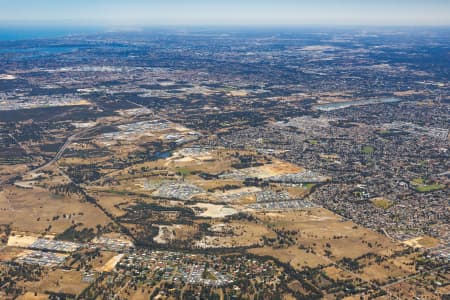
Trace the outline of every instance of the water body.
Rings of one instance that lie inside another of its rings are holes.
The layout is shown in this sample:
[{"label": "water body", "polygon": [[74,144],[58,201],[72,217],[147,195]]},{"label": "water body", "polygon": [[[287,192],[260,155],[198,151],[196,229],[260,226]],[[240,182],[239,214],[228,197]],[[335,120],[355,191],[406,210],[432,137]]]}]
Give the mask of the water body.
[{"label": "water body", "polygon": [[27,57],[32,58],[36,57],[54,55],[63,53],[72,52],[80,50],[83,46],[78,45],[76,46],[60,44],[50,45],[47,43],[41,43],[40,40],[47,39],[55,39],[72,36],[82,36],[102,32],[104,31],[99,28],[88,27],[40,26],[24,26],[14,25],[8,26],[0,24],[0,54],[19,54],[21,58]]},{"label": "water body", "polygon": [[43,39],[63,37],[71,35],[90,34],[100,32],[104,31],[100,28],[88,27],[80,27],[58,26],[29,26],[9,25],[11,26],[4,25],[0,25],[0,41],[15,41],[26,40]]},{"label": "water body", "polygon": [[314,107],[318,109],[318,110],[323,111],[331,111],[350,107],[355,106],[371,105],[375,104],[392,103],[396,103],[401,101],[400,99],[396,98],[377,98],[375,99],[360,100],[344,102],[331,103],[322,105],[318,105]]},{"label": "water body", "polygon": [[13,47],[0,49],[0,54],[13,53],[29,54],[42,55],[46,55],[63,53],[76,51],[83,47],[66,46],[62,45],[61,46],[57,45],[59,46],[45,47],[39,47],[21,48]]}]

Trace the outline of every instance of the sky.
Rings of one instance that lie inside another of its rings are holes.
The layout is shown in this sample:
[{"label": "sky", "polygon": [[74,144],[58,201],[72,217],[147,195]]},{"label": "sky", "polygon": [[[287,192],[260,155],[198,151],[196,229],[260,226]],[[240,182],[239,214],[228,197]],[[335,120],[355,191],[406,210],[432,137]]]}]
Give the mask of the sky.
[{"label": "sky", "polygon": [[435,26],[450,25],[450,0],[221,0],[67,0],[0,0],[0,23],[6,24],[11,23],[27,24],[34,23],[92,25],[134,26],[159,25],[374,25],[378,26],[389,25],[400,25],[415,26],[430,25]]}]

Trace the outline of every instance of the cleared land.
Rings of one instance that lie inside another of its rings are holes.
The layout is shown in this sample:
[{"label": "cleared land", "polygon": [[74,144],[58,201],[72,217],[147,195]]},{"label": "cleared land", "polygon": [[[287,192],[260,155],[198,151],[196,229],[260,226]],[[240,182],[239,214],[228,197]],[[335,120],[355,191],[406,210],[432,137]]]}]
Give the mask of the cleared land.
[{"label": "cleared land", "polygon": [[12,229],[16,231],[49,234],[60,234],[74,224],[81,223],[83,228],[94,228],[98,225],[106,226],[110,221],[108,217],[101,211],[90,203],[82,202],[78,196],[74,195],[69,196],[58,194],[54,194],[42,188],[36,187],[30,190],[10,186],[4,188],[3,192],[0,196],[0,224],[11,224]]}]

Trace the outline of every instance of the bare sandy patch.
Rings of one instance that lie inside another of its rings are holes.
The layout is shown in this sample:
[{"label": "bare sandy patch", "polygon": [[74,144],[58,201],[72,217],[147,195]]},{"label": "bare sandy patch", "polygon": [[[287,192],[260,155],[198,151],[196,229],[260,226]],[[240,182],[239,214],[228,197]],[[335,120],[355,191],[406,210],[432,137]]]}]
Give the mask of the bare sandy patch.
[{"label": "bare sandy patch", "polygon": [[45,300],[49,298],[49,295],[45,294],[37,293],[36,294],[32,292],[26,292],[25,294],[18,297],[17,300]]},{"label": "bare sandy patch", "polygon": [[219,218],[223,218],[237,213],[237,210],[232,207],[227,206],[223,205],[219,205],[206,203],[198,203],[190,207],[196,207],[200,208],[203,212],[199,213],[198,216],[203,217]]},{"label": "bare sandy patch", "polygon": [[160,225],[158,226],[159,228],[158,235],[153,238],[153,240],[157,243],[162,244],[166,244],[175,239],[176,231],[178,229],[180,229],[184,226],[180,225],[170,225],[172,226],[166,225]]},{"label": "bare sandy patch", "polygon": [[34,236],[24,235],[19,233],[13,232],[9,237],[8,241],[7,246],[12,247],[27,248],[31,246],[39,237],[38,236]]},{"label": "bare sandy patch", "polygon": [[267,178],[281,175],[298,173],[304,171],[305,169],[299,166],[295,165],[285,162],[276,160],[274,163],[265,165],[259,167],[251,168],[247,169],[249,175],[260,178]]},{"label": "bare sandy patch", "polygon": [[109,272],[113,271],[118,262],[123,258],[124,254],[118,254],[107,261],[102,267],[96,269],[100,272]]},{"label": "bare sandy patch", "polygon": [[420,236],[422,237],[418,237],[407,240],[403,242],[404,244],[414,248],[433,248],[439,245],[440,243],[441,242],[437,239],[432,237],[426,236]]}]

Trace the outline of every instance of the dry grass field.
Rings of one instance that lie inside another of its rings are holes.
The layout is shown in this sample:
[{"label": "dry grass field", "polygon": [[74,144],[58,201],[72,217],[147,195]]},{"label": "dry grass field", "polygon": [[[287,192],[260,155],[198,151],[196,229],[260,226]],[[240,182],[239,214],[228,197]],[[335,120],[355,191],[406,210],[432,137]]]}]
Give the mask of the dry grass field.
[{"label": "dry grass field", "polygon": [[427,288],[416,284],[414,281],[406,281],[391,286],[386,289],[391,296],[396,299],[417,299],[438,300],[445,299],[440,296],[435,294]]},{"label": "dry grass field", "polygon": [[387,283],[390,277],[402,277],[410,275],[416,273],[415,267],[415,263],[417,255],[408,255],[394,258],[390,258],[378,264],[373,263],[373,260],[365,259],[359,260],[358,263],[363,266],[361,270],[361,278],[367,281],[375,281],[379,282],[383,284]]},{"label": "dry grass field", "polygon": [[377,233],[357,225],[352,222],[345,220],[331,212],[321,208],[315,208],[306,210],[279,213],[275,212],[257,212],[256,216],[272,229],[276,229],[294,231],[298,232],[295,236],[297,243],[312,250],[318,255],[325,256],[325,250],[330,252],[330,260],[337,261],[345,257],[352,258],[356,258],[370,252],[388,256],[394,249],[402,249],[402,247],[389,239]]},{"label": "dry grass field", "polygon": [[262,237],[270,238],[274,238],[276,235],[269,229],[262,225],[248,222],[236,221],[231,221],[226,224],[228,228],[227,230],[229,233],[222,234],[218,235],[206,235],[202,240],[195,242],[195,247],[202,248],[217,248],[224,247],[228,248],[237,247],[245,247],[262,244]]},{"label": "dry grass field", "polygon": [[329,266],[323,270],[326,275],[332,279],[336,281],[341,280],[355,280],[356,278],[354,275],[347,271],[340,269],[335,266]]},{"label": "dry grass field", "polygon": [[[104,254],[102,258],[102,262],[105,262],[104,265],[95,267],[95,270],[101,272],[109,272],[113,271],[118,262],[123,258],[124,254],[117,254],[113,253],[110,255],[106,256],[106,254]],[[113,255],[112,256],[112,257],[109,256]],[[109,259],[107,258],[110,257]]]},{"label": "dry grass field", "polygon": [[266,178],[274,176],[297,173],[304,171],[304,168],[298,166],[290,163],[279,160],[274,159],[271,164],[269,164],[259,167],[253,168],[253,174],[255,175],[254,177],[262,178]]},{"label": "dry grass field", "polygon": [[[134,290],[133,288],[126,288],[121,291],[121,293],[117,295],[120,296],[124,297],[124,299],[135,300],[146,300],[150,299],[150,296],[153,289],[151,288]],[[165,299],[163,296],[158,298],[158,299]],[[156,299],[157,299],[157,298],[153,298]]]},{"label": "dry grass field", "polygon": [[17,175],[23,173],[28,170],[28,168],[26,164],[16,164],[14,165],[0,165],[0,181],[4,181]]},{"label": "dry grass field", "polygon": [[0,249],[0,261],[11,261],[13,260],[22,254],[24,251],[23,249],[15,247],[4,247]]},{"label": "dry grass field", "polygon": [[35,233],[56,234],[63,232],[73,224],[82,223],[84,227],[91,228],[95,228],[97,224],[105,226],[110,222],[106,215],[93,205],[86,202],[81,202],[79,196],[56,195],[42,188],[36,187],[32,189],[23,189],[11,186],[6,186],[0,196],[0,224],[11,224],[12,229],[18,231]]},{"label": "dry grass field", "polygon": [[304,250],[298,248],[298,246],[292,246],[287,248],[275,249],[271,247],[256,248],[248,250],[248,252],[256,255],[263,256],[271,256],[276,258],[282,262],[290,264],[294,269],[301,271],[305,269],[305,267],[312,268],[317,267],[321,265],[327,265],[331,263],[331,261],[325,257],[322,257],[312,253],[308,253]]},{"label": "dry grass field", "polygon": [[440,243],[441,242],[437,239],[429,236],[421,236],[423,237],[419,237],[408,240],[403,242],[405,245],[416,248],[433,248],[439,245]]},{"label": "dry grass field", "polygon": [[41,293],[38,293],[28,292],[23,295],[22,295],[15,299],[20,300],[45,300],[49,299],[49,295]]},{"label": "dry grass field", "polygon": [[120,208],[122,207],[126,207],[131,204],[136,200],[135,196],[122,195],[113,193],[103,192],[90,192],[91,196],[95,198],[99,204],[114,216],[119,217],[125,214],[125,211]]},{"label": "dry grass field", "polygon": [[46,291],[57,293],[64,293],[76,295],[90,284],[82,281],[83,275],[80,271],[70,270],[56,269],[54,270],[50,270],[43,276],[39,282],[19,282],[18,285],[25,287],[27,291],[42,293]]},{"label": "dry grass field", "polygon": [[[295,269],[302,271],[307,267],[312,268],[324,266],[323,272],[332,279],[337,280],[358,281],[386,283],[392,277],[401,278],[415,273],[416,253],[390,257],[396,252],[407,249],[399,243],[394,242],[380,234],[359,226],[338,216],[327,210],[319,208],[305,210],[288,212],[258,212],[254,213],[262,223],[272,230],[290,238],[291,244],[280,238],[274,242],[273,246],[267,245],[261,248],[254,248],[247,251],[251,253],[262,256],[271,256],[284,263],[288,263]],[[352,272],[342,263],[343,259],[357,259],[358,269]],[[381,262],[376,262],[376,257],[384,258]]]}]

